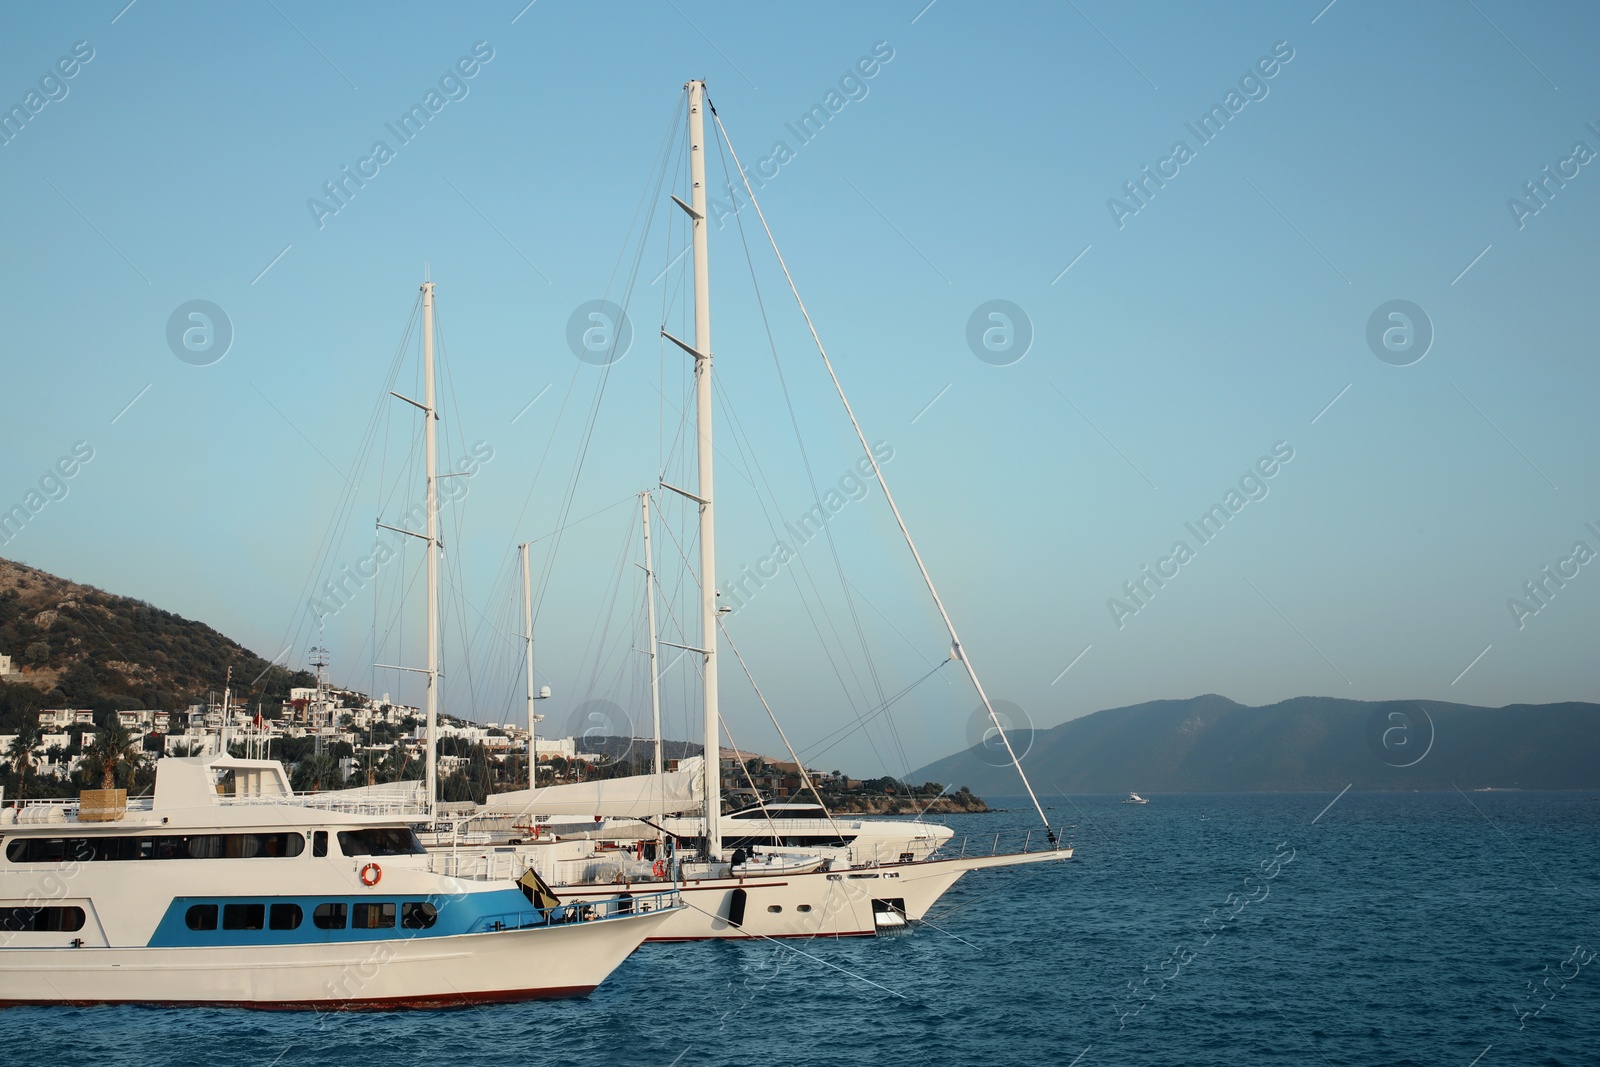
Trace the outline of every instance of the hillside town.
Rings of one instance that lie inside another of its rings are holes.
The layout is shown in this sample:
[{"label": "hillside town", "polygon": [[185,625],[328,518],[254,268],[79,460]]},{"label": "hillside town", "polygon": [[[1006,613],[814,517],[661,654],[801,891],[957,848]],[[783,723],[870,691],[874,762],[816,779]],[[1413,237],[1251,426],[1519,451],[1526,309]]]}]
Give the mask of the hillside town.
[{"label": "hillside town", "polygon": [[[42,709],[33,728],[0,735],[0,799],[69,794],[86,780],[102,778],[107,735],[114,735],[113,748],[128,753],[112,776],[135,793],[150,786],[158,759],[222,753],[284,760],[298,788],[324,790],[421,777],[426,759],[427,728],[419,708],[324,683],[289,689],[287,698],[268,706],[222,692],[179,710],[126,710],[102,712],[81,708]],[[489,792],[529,787],[529,764],[536,766],[539,786],[649,772],[653,762],[653,739],[543,737],[511,722],[480,723],[442,714],[438,725],[441,796],[449,801],[480,801]],[[718,754],[724,793],[731,807],[808,796],[807,778],[824,801],[843,810],[925,810],[928,802],[940,797],[939,810],[951,810],[952,800],[936,782],[913,788],[893,778],[864,779],[726,746]],[[663,767],[675,771],[683,757],[700,754],[700,747],[690,742],[663,742]],[[957,810],[982,810],[981,802],[964,790],[954,795]]]}]

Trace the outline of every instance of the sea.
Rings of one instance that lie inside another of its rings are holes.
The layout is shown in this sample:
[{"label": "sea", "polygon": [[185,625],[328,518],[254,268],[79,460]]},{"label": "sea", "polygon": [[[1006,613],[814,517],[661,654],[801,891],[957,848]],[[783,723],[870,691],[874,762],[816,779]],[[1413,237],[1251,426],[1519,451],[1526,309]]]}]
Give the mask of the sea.
[{"label": "sea", "polygon": [[[866,939],[645,945],[587,999],[426,1012],[331,1015],[127,1007],[0,1010],[0,1061],[10,1067],[209,1065],[280,1067],[368,1064],[737,1065],[992,1065],[1232,1067],[1259,1064],[1481,1067],[1600,1064],[1600,794],[1467,792],[1401,794],[1348,792],[1342,794],[1152,795],[1143,807],[1106,796],[1049,796],[1045,813],[1077,851],[1069,862],[967,874],[912,933]],[[999,797],[996,812],[944,817],[957,833],[979,839],[1040,824],[1025,797]]]}]

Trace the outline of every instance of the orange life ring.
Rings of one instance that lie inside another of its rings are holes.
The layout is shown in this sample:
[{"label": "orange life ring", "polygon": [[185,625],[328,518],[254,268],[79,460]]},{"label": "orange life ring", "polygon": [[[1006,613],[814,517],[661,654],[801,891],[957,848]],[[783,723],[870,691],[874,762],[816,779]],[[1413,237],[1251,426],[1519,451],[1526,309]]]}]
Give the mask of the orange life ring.
[{"label": "orange life ring", "polygon": [[377,885],[381,879],[382,875],[381,867],[375,863],[369,863],[361,868],[359,877],[363,885],[369,887]]},{"label": "orange life ring", "polygon": [[657,859],[654,864],[652,870],[655,877],[659,879],[665,879],[667,871],[666,865],[663,859]]}]

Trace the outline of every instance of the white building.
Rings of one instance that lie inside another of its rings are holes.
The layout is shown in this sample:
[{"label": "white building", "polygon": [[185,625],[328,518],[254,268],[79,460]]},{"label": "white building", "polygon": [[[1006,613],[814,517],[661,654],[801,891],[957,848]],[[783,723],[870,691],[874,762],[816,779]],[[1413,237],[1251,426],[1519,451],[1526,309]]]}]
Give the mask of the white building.
[{"label": "white building", "polygon": [[7,654],[0,654],[0,676],[8,675],[12,673],[12,663],[11,656]]},{"label": "white building", "polygon": [[41,729],[58,729],[78,725],[94,726],[93,710],[73,709],[48,709],[39,711],[38,720]]},{"label": "white building", "polygon": [[535,755],[537,759],[551,759],[559,757],[571,760],[577,756],[576,738],[535,738]]},{"label": "white building", "polygon": [[141,730],[148,732],[167,733],[171,724],[171,713],[163,711],[142,710],[120,711],[116,713],[120,725],[129,730]]}]

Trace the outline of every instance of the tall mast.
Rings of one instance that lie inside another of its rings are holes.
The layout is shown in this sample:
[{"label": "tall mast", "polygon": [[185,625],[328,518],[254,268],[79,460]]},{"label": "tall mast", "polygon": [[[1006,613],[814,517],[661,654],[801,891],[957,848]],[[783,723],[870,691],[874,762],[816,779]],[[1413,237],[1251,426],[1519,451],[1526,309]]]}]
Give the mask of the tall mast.
[{"label": "tall mast", "polygon": [[525,636],[526,697],[529,732],[528,758],[529,762],[529,789],[536,788],[536,744],[534,707],[535,703],[531,597],[531,574],[529,562],[530,543],[525,542],[519,545],[523,578],[523,597]]},{"label": "tall mast", "polygon": [[427,738],[426,773],[427,811],[431,820],[436,810],[437,786],[437,706],[439,673],[438,610],[438,558],[439,552],[436,474],[436,426],[434,348],[434,284],[428,280],[421,285],[423,297],[424,385],[427,565],[426,570],[428,616],[427,629],[427,676],[426,713]]},{"label": "tall mast", "polygon": [[687,84],[692,188],[689,210],[692,231],[695,309],[695,369],[699,515],[701,619],[701,649],[703,657],[704,755],[707,860],[714,862],[722,852],[720,828],[720,751],[716,606],[715,531],[713,502],[712,391],[712,350],[710,322],[707,210],[704,139],[704,82],[696,79]]},{"label": "tall mast", "polygon": [[661,727],[658,667],[658,641],[656,611],[654,600],[653,562],[651,549],[649,495],[647,490],[640,493],[642,515],[645,585],[649,640],[648,649],[654,747],[653,770],[658,777],[662,772]]}]

